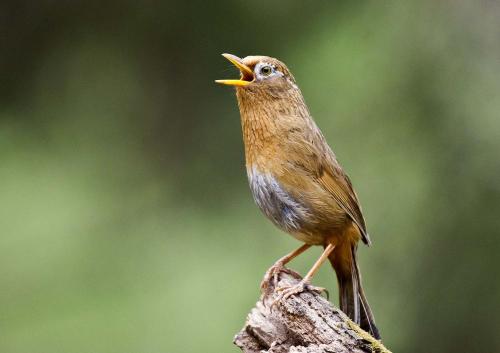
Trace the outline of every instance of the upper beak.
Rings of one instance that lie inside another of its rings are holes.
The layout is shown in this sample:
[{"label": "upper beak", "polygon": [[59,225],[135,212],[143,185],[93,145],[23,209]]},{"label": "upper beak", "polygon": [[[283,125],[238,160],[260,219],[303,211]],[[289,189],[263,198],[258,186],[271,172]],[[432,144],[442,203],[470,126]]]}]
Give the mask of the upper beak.
[{"label": "upper beak", "polygon": [[254,79],[254,75],[252,70],[241,61],[243,60],[234,55],[225,53],[221,55],[228,60],[240,70],[241,78],[238,80],[232,79],[234,80],[215,80],[215,82],[222,84],[236,86],[246,86],[250,84]]}]

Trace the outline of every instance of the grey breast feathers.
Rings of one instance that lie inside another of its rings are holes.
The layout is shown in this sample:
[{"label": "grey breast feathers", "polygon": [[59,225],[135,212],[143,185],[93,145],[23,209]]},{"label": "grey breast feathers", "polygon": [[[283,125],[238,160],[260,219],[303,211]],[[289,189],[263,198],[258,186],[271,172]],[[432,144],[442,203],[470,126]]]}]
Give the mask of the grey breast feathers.
[{"label": "grey breast feathers", "polygon": [[256,203],[263,213],[275,224],[280,228],[290,233],[299,233],[301,229],[311,216],[307,208],[285,191],[280,185],[275,178],[268,174],[262,173],[254,167],[247,169],[249,182],[253,197]]}]

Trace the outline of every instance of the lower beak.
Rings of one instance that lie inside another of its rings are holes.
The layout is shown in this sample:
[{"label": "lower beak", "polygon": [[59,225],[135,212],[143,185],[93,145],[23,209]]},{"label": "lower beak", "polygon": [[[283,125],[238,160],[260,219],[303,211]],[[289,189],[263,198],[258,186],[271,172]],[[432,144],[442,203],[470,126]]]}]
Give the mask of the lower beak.
[{"label": "lower beak", "polygon": [[241,61],[243,60],[234,55],[225,53],[221,55],[228,60],[240,70],[241,78],[237,80],[236,79],[226,80],[215,80],[215,82],[226,85],[237,86],[246,86],[250,84],[254,79],[254,75],[252,70]]}]

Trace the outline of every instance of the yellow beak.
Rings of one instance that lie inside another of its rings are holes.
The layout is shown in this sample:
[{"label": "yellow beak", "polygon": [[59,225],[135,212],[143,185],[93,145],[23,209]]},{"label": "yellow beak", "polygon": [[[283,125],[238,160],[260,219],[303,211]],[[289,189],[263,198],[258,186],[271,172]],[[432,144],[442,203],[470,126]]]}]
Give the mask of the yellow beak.
[{"label": "yellow beak", "polygon": [[250,84],[254,79],[254,75],[252,70],[241,61],[243,60],[234,55],[225,53],[221,55],[228,60],[240,70],[241,76],[240,80],[231,79],[233,80],[215,80],[215,82],[226,85],[237,86],[246,86]]}]

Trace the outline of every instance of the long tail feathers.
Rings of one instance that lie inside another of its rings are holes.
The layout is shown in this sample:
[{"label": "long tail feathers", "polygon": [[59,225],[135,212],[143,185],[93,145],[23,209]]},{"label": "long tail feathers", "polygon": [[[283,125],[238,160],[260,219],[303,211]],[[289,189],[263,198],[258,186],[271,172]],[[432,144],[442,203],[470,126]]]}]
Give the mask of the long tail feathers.
[{"label": "long tail feathers", "polygon": [[337,248],[329,257],[329,259],[336,272],[338,281],[339,291],[339,301],[341,310],[353,321],[363,329],[371,334],[375,338],[380,339],[380,334],[375,324],[375,320],[363,290],[361,283],[361,277],[356,259],[356,245],[348,244]]}]

